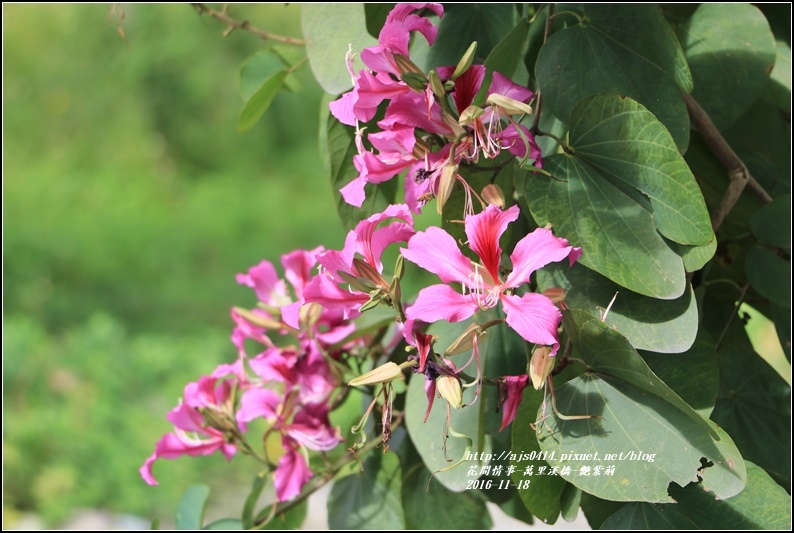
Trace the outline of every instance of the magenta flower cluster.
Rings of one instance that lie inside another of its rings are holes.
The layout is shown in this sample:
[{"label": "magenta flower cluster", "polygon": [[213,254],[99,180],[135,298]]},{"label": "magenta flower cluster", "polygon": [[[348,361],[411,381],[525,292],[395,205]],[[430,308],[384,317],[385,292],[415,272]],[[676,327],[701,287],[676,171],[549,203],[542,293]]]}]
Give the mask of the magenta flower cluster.
[{"label": "magenta flower cluster", "polygon": [[[405,204],[392,205],[360,222],[347,236],[342,250],[297,250],[282,257],[284,280],[268,260],[237,276],[237,282],[253,289],[259,302],[253,310],[234,308],[232,341],[239,359],[186,386],[182,402],[167,417],[175,429],[163,437],[139,471],[146,482],[156,484],[151,467],[158,459],[221,453],[229,460],[239,451],[256,455],[246,440],[250,422],[265,420],[265,443],[276,441],[276,447],[266,445],[264,460],[272,466],[278,501],[294,499],[312,476],[307,452],[331,450],[345,440],[329,420],[329,413],[340,392],[344,366],[339,356],[362,350],[369,340],[364,332],[357,332],[355,320],[369,308],[383,304],[395,310],[395,326],[384,343],[392,347],[404,340],[417,350],[414,371],[425,374],[430,411],[440,377],[439,393],[454,396],[458,370],[449,359],[438,357],[432,350],[433,337],[424,333],[424,326],[438,321],[461,322],[480,311],[502,306],[508,326],[529,343],[548,346],[552,356],[559,347],[560,310],[549,297],[525,290],[532,273],[551,262],[576,262],[582,251],[541,227],[519,240],[506,263],[499,239],[520,214],[517,205],[505,209],[493,204],[465,215],[465,232],[474,261],[462,253],[456,239],[439,227],[416,231],[412,214],[437,193],[443,169],[497,155],[500,149],[540,162],[540,153],[527,129],[515,122],[501,128],[501,117],[510,101],[527,103],[533,93],[495,73],[488,93],[501,95],[470,120],[462,121],[485,77],[485,68],[474,64],[456,77],[451,97],[460,115],[452,116],[429,88],[418,92],[402,80],[410,31],[420,32],[432,45],[437,28],[415,12],[425,8],[442,17],[443,11],[439,4],[397,4],[380,34],[380,45],[363,51],[362,58],[369,69],[357,73],[355,88],[330,106],[337,119],[351,125],[372,120],[380,103],[388,99],[385,118],[377,123],[381,131],[367,137],[377,153],[360,149],[354,160],[360,175],[341,191],[348,203],[362,204],[365,184],[382,182],[407,169]],[[400,289],[403,259],[438,276],[440,283],[421,289],[412,304],[405,302]],[[529,378],[526,374],[498,378],[504,394],[502,428],[511,423]],[[383,252],[398,245],[400,258],[393,274],[384,273]],[[448,141],[433,152],[419,137],[420,131]],[[477,331],[459,343],[478,355]],[[454,66],[435,70],[442,82],[451,80]]]}]

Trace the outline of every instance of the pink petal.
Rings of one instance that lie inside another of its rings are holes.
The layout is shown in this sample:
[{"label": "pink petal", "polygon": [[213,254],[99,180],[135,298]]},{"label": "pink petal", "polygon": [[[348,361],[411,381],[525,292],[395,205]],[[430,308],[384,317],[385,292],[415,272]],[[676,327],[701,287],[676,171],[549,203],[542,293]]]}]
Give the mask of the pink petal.
[{"label": "pink petal", "polygon": [[[365,178],[359,176],[340,189],[341,194],[346,203],[355,207],[361,207],[361,206],[366,198],[366,194],[364,188],[367,182]],[[353,156],[355,158],[360,156]]]},{"label": "pink petal", "polygon": [[356,310],[370,299],[368,294],[340,288],[328,275],[321,274],[316,276],[306,288],[304,295],[307,302],[316,302],[329,309],[343,309],[349,311]]},{"label": "pink petal", "polygon": [[274,391],[269,389],[260,388],[246,391],[242,396],[241,401],[241,405],[236,415],[237,422],[242,428],[248,422],[257,418],[262,417],[269,419],[277,418],[278,414],[278,409],[282,399],[280,395]]},{"label": "pink petal", "polygon": [[476,215],[466,216],[465,229],[471,249],[475,251],[482,261],[483,265],[494,280],[498,280],[502,251],[498,241],[510,222],[515,221],[519,215],[519,208],[515,205],[504,211],[494,204],[488,206],[486,210]]},{"label": "pink petal", "polygon": [[450,287],[446,285],[433,285],[420,290],[415,303],[406,309],[406,316],[410,322],[418,320],[428,323],[433,323],[439,320],[445,320],[449,322],[459,322],[472,316],[478,309],[477,303],[473,300],[471,295],[463,295],[456,292]]},{"label": "pink petal", "polygon": [[432,225],[424,232],[418,232],[409,240],[407,249],[402,249],[401,252],[404,257],[422,268],[438,275],[444,283],[458,282],[468,286],[472,283],[472,275],[474,271],[471,261],[461,253],[454,238],[445,231]]},{"label": "pink petal", "polygon": [[511,98],[517,101],[526,103],[534,97],[534,93],[525,87],[517,84],[513,82],[508,78],[498,72],[494,72],[491,83],[487,91],[486,97],[492,94],[497,94]]},{"label": "pink petal", "polygon": [[423,422],[426,423],[433,406],[436,394],[436,390],[437,388],[435,379],[430,379],[426,377],[425,386],[425,390],[428,401],[428,405]]},{"label": "pink petal", "polygon": [[319,246],[311,250],[296,250],[282,256],[281,260],[285,273],[285,277],[291,284],[295,290],[296,296],[300,299],[303,293],[303,290],[312,278],[312,272],[317,264],[316,254],[324,251],[324,246]]},{"label": "pink petal", "polygon": [[502,413],[503,419],[500,431],[504,430],[514,419],[516,415],[517,409],[521,402],[523,395],[523,389],[527,386],[529,378],[526,374],[518,376],[505,376],[503,380],[506,388],[507,397],[502,407]]},{"label": "pink petal", "polygon": [[187,432],[191,432],[207,434],[207,428],[204,427],[204,420],[202,416],[196,409],[191,407],[184,403],[182,403],[170,411],[166,416],[167,420],[173,424],[177,428]]},{"label": "pink petal", "polygon": [[139,470],[139,473],[146,483],[153,486],[159,485],[158,484],[153,475],[152,468],[153,464],[158,458],[157,454],[154,453],[150,456],[149,456]]},{"label": "pink petal", "polygon": [[297,358],[295,352],[286,348],[274,347],[267,350],[255,358],[249,360],[249,365],[255,374],[265,381],[277,381],[291,383],[294,381],[294,374],[293,369]]},{"label": "pink petal", "polygon": [[287,501],[299,495],[302,488],[311,478],[312,474],[303,456],[285,442],[285,446],[288,450],[286,454],[282,456],[276,469],[274,482],[278,500],[282,502]]},{"label": "pink petal", "polygon": [[272,263],[266,260],[264,260],[257,265],[250,268],[247,274],[237,274],[236,278],[238,283],[245,285],[254,289],[259,300],[268,304],[276,304],[276,296],[287,294],[285,282],[279,278]]},{"label": "pink petal", "polygon": [[[526,158],[526,151],[527,147],[523,139],[517,131],[516,125],[511,124],[499,134],[500,144],[514,155],[522,159]],[[542,169],[542,160],[540,147],[538,146],[534,137],[524,125],[518,125],[529,144],[530,153],[529,158],[535,161],[534,166]]]},{"label": "pink petal", "polygon": [[526,340],[533,343],[554,346],[550,355],[555,355],[559,347],[559,341],[557,335],[557,330],[562,318],[561,312],[546,296],[535,293],[527,293],[521,297],[510,295],[502,294],[501,299],[506,315],[506,323]]},{"label": "pink petal", "polygon": [[[357,252],[361,254],[369,264],[381,272],[382,266],[380,259],[383,252],[388,245],[398,242],[406,242],[414,235],[412,215],[405,204],[389,205],[382,213],[378,213],[359,223],[354,230],[357,235]],[[381,223],[393,218],[398,220],[386,226],[378,227]]]},{"label": "pink petal", "polygon": [[354,107],[358,99],[359,98],[356,89],[344,94],[338,99],[329,104],[329,108],[332,115],[343,124],[350,126],[355,126],[357,118],[354,113]]},{"label": "pink petal", "polygon": [[453,134],[452,129],[442,120],[441,109],[439,105],[435,103],[427,112],[427,101],[424,93],[419,94],[412,91],[400,95],[391,100],[387,108],[384,119],[378,122],[380,129],[387,130],[401,126],[421,129],[430,133],[436,133],[444,136]]},{"label": "pink petal", "polygon": [[581,254],[581,250],[572,248],[566,239],[555,237],[550,229],[538,228],[518,242],[511,256],[511,260],[513,264],[513,269],[505,282],[505,287],[516,287],[530,280],[531,273],[552,262],[557,262],[567,257],[573,259],[571,263]]}]

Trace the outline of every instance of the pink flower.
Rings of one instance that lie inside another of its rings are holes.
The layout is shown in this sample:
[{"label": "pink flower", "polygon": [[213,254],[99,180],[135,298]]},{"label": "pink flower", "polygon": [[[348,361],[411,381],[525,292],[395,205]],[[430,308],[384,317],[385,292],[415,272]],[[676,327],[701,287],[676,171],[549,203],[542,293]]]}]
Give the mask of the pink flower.
[{"label": "pink flower", "polygon": [[[378,213],[361,222],[348,233],[343,250],[339,251],[331,250],[318,255],[318,261],[325,270],[317,275],[306,288],[304,294],[306,302],[316,302],[329,309],[344,309],[350,317],[357,314],[359,308],[370,299],[370,293],[353,287],[340,287],[339,285],[348,285],[348,279],[358,278],[364,282],[388,291],[389,285],[382,276],[383,268],[381,257],[387,246],[394,243],[407,241],[415,232],[413,228],[413,219],[406,205],[400,204],[387,207],[382,213]],[[383,226],[390,218],[395,220]]]},{"label": "pink flower", "polygon": [[527,386],[529,379],[528,375],[525,374],[517,376],[506,376],[498,380],[499,382],[500,397],[499,401],[502,409],[502,423],[500,431],[504,430],[515,418],[518,406],[520,405],[523,395],[523,389]]},{"label": "pink flower", "polygon": [[[554,237],[550,230],[539,228],[521,239],[510,257],[514,269],[503,279],[500,271],[502,251],[498,241],[510,222],[515,221],[519,215],[518,207],[514,206],[504,211],[492,204],[481,214],[466,216],[465,227],[470,247],[480,259],[479,263],[473,262],[461,253],[454,238],[441,228],[431,227],[425,232],[419,232],[410,239],[407,249],[402,250],[403,256],[423,268],[438,275],[445,284],[433,285],[420,291],[414,304],[407,309],[408,327],[416,320],[432,323],[438,320],[457,322],[469,318],[477,311],[491,308],[501,302],[505,312],[507,324],[529,342],[553,346],[552,355],[559,347],[557,331],[561,318],[561,313],[550,299],[541,294],[529,293],[519,296],[512,291],[528,281],[533,272],[549,263],[568,258],[572,265],[581,254],[581,249],[570,246],[567,240]],[[458,293],[447,284],[453,282],[462,283],[464,294]]]},{"label": "pink flower", "polygon": [[280,459],[274,473],[276,490],[279,501],[286,501],[298,495],[302,487],[312,476],[307,462],[300,450],[301,446],[316,451],[326,451],[332,449],[343,440],[336,429],[332,428],[328,419],[327,406],[309,406],[300,404],[292,391],[287,391],[285,397],[270,389],[249,389],[242,397],[240,409],[237,414],[237,422],[243,429],[249,421],[262,417],[267,418],[271,425],[270,431],[277,431],[281,436],[282,444],[287,451]]},{"label": "pink flower", "polygon": [[230,372],[236,373],[241,370],[237,365],[223,365],[211,376],[204,376],[197,382],[188,383],[184,391],[184,402],[169,413],[166,418],[174,425],[174,432],[164,435],[156,445],[154,452],[139,470],[140,474],[149,485],[158,485],[152,473],[153,464],[158,458],[174,459],[184,455],[194,456],[211,454],[219,451],[229,460],[236,454],[236,447],[229,439],[228,435],[237,429],[232,410],[232,395],[234,380],[228,379],[219,382],[218,376]]}]

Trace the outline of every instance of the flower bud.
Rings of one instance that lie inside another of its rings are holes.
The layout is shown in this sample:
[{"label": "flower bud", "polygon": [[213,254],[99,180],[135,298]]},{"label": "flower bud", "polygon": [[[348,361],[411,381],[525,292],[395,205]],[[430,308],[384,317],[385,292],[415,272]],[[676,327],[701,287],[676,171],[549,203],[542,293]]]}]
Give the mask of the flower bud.
[{"label": "flower bud", "polygon": [[532,114],[532,108],[527,104],[508,97],[494,93],[489,95],[486,101],[489,104],[497,106],[510,115],[519,114]]},{"label": "flower bud", "polygon": [[393,57],[402,77],[403,76],[408,73],[412,73],[420,75],[425,82],[427,78],[421,69],[408,58],[404,54],[394,53]]},{"label": "flower bud", "polygon": [[435,70],[431,70],[428,76],[429,80],[429,85],[434,95],[439,98],[445,98],[447,90],[444,85],[439,76]]},{"label": "flower bud", "polygon": [[552,287],[543,291],[543,295],[549,298],[552,302],[556,304],[564,301],[565,299],[566,293],[564,289],[556,287]]},{"label": "flower bud", "polygon": [[477,43],[478,42],[474,41],[463,55],[459,61],[451,77],[451,80],[455,80],[464,73],[465,73],[472,64],[474,59],[477,47]]},{"label": "flower bud", "polygon": [[437,208],[438,214],[441,214],[444,206],[451,194],[455,181],[455,177],[458,169],[458,165],[448,163],[448,164],[443,167],[439,181],[437,197]]},{"label": "flower bud", "polygon": [[556,357],[550,356],[551,350],[550,346],[541,345],[534,349],[530,363],[529,375],[535,389],[538,390],[544,385],[546,379],[554,368],[556,361]]},{"label": "flower bud", "polygon": [[377,384],[393,381],[395,379],[403,379],[402,367],[391,361],[389,361],[384,364],[358,377],[353,379],[348,382],[348,386],[355,386]]},{"label": "flower bud", "polygon": [[487,334],[478,323],[471,323],[466,329],[447,349],[444,353],[445,356],[450,356],[465,352],[473,348],[475,336],[478,340],[484,338]]},{"label": "flower bud", "polygon": [[444,399],[455,409],[459,409],[463,404],[461,381],[456,376],[450,375],[441,375],[436,380],[437,390]]},{"label": "flower bud", "polygon": [[409,72],[402,75],[401,78],[404,83],[413,90],[420,93],[425,91],[427,87],[427,78],[422,74],[418,74],[413,72]]},{"label": "flower bud", "polygon": [[354,258],[353,261],[354,266],[359,275],[375,284],[378,287],[388,289],[389,285],[388,284],[379,272],[368,263],[358,258]]},{"label": "flower bud", "polygon": [[272,319],[239,307],[233,307],[233,311],[248,322],[256,326],[272,330],[277,330],[282,328],[282,323]]},{"label": "flower bud", "polygon": [[494,184],[487,184],[483,189],[481,194],[483,199],[490,204],[496,205],[502,209],[506,208],[505,207],[505,199],[503,190],[498,185]]}]

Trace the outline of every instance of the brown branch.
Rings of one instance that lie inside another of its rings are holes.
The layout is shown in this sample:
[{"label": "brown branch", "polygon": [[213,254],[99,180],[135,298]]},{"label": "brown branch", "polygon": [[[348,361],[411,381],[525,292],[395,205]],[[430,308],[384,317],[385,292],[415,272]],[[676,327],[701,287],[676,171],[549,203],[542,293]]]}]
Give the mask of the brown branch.
[{"label": "brown branch", "polygon": [[746,166],[726,141],[703,108],[688,93],[683,95],[690,118],[711,151],[727,171],[730,183],[718,207],[711,215],[713,229],[715,233],[738,200],[746,185],[763,203],[770,203],[773,199],[750,174]]},{"label": "brown branch", "polygon": [[191,3],[192,7],[197,11],[199,15],[205,14],[222,22],[227,25],[227,29],[222,34],[227,37],[234,30],[240,30],[248,32],[258,36],[263,41],[271,40],[291,45],[300,46],[306,46],[306,41],[296,38],[274,34],[260,29],[253,26],[246,20],[241,21],[231,18],[228,14],[229,8],[229,4],[224,4],[220,11],[214,9],[203,3]]}]

